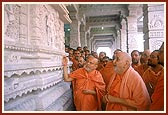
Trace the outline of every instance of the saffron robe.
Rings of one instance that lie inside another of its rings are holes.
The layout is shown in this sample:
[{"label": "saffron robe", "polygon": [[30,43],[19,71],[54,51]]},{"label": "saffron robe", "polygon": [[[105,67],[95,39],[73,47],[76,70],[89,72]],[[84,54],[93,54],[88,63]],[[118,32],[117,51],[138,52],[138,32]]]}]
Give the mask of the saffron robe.
[{"label": "saffron robe", "polygon": [[[73,90],[74,98],[74,102],[77,111],[94,111],[101,110],[101,108],[102,98],[105,93],[105,84],[101,75],[99,71],[95,70],[91,71],[93,72],[87,73],[87,71],[83,68],[81,68],[73,72],[69,75],[72,78],[74,78],[74,85]],[[85,94],[81,91],[84,90],[92,90],[96,91],[96,95],[92,94]]]},{"label": "saffron robe", "polygon": [[164,109],[164,76],[163,76],[159,78],[157,82],[156,86],[151,98],[152,102],[150,106],[150,110],[153,111],[163,111]]},{"label": "saffron robe", "polygon": [[147,70],[149,66],[146,64],[142,64],[138,66],[139,67],[133,68],[140,74],[141,78],[146,70]]},{"label": "saffron robe", "polygon": [[104,64],[103,66],[104,63],[103,62],[99,62],[98,65],[99,66],[95,69],[99,71],[103,68],[104,68]]},{"label": "saffron robe", "polygon": [[[126,102],[136,107],[136,109],[129,107],[125,105],[114,103],[112,103],[108,102],[106,108],[107,111],[128,111],[137,110],[139,111],[148,110],[150,105],[150,98],[148,92],[144,83],[140,75],[131,67],[129,67],[129,69],[121,76],[117,75],[116,73],[112,76],[107,88],[107,93],[113,96],[118,97],[124,99],[125,99]],[[117,80],[118,78],[118,82],[116,82]],[[113,85],[114,84],[116,85]],[[111,87],[112,86],[114,87]]]},{"label": "saffron robe", "polygon": [[110,79],[112,76],[114,72],[114,70],[113,61],[109,61],[111,62],[108,62],[106,66],[100,70],[100,74],[101,73],[103,78],[106,85],[107,87],[108,85],[108,84],[110,80]]},{"label": "saffron robe", "polygon": [[79,69],[78,63],[79,64],[77,60],[73,58],[72,61],[73,62],[72,67],[73,72],[74,71],[78,69]]},{"label": "saffron robe", "polygon": [[164,110],[164,71],[163,67],[158,73],[153,72],[150,67],[145,71],[145,72],[143,76],[144,81],[146,85],[151,96],[151,100],[152,102],[150,106],[150,110],[153,111],[160,111]]},{"label": "saffron robe", "polygon": [[137,64],[133,64],[132,62],[131,66],[135,69],[142,64],[139,63]]}]

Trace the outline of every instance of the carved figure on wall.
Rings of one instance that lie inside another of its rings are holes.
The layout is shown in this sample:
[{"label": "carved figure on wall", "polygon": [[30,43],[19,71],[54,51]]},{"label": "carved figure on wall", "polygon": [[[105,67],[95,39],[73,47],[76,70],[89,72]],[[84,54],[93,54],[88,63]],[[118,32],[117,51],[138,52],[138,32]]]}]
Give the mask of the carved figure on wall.
[{"label": "carved figure on wall", "polygon": [[11,22],[15,20],[14,12],[13,7],[13,5],[9,4],[5,4],[4,9],[5,13],[4,11],[4,19],[5,17],[4,21],[5,29],[4,27],[4,32],[6,32],[7,27],[9,24]]},{"label": "carved figure on wall", "polygon": [[55,38],[56,33],[55,35],[56,30],[55,32],[54,20],[54,16],[52,12],[51,15],[50,13],[47,17],[47,30],[48,44],[50,46],[52,46],[53,42]]}]

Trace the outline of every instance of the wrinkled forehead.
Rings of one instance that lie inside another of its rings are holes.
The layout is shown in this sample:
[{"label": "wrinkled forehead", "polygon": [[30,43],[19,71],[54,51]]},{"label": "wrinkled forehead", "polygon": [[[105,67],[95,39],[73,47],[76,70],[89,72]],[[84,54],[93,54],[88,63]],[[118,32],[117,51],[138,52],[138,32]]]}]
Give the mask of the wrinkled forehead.
[{"label": "wrinkled forehead", "polygon": [[123,52],[119,52],[116,54],[116,58],[121,59],[125,56],[124,55]]},{"label": "wrinkled forehead", "polygon": [[151,54],[150,50],[146,50],[141,53],[144,54],[150,55]]},{"label": "wrinkled forehead", "polygon": [[85,59],[82,57],[80,57],[77,59],[83,61]]},{"label": "wrinkled forehead", "polygon": [[89,62],[98,63],[98,61],[95,57],[91,56],[89,56],[87,60]]},{"label": "wrinkled forehead", "polygon": [[124,61],[122,60],[126,60],[131,61],[131,57],[128,53],[124,52],[120,52],[116,54],[116,58],[119,58],[117,59]]}]

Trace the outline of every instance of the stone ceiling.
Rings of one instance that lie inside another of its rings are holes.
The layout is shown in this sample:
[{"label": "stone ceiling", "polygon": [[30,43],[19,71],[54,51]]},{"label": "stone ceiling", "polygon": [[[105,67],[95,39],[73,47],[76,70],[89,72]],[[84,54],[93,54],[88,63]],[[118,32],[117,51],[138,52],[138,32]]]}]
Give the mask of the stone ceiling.
[{"label": "stone ceiling", "polygon": [[[67,8],[70,13],[70,17],[73,21],[74,18],[77,18],[86,25],[86,31],[89,32],[92,38],[93,45],[97,44],[97,47],[102,46],[104,46],[105,42],[109,42],[109,44],[112,44],[114,39],[116,38],[117,30],[120,29],[121,29],[121,15],[126,16],[128,16],[129,13],[128,8],[129,5],[127,4],[69,4],[71,5],[67,5]],[[101,39],[97,39],[97,37],[103,38]],[[109,38],[106,40],[104,39]],[[77,12],[77,16],[76,14]],[[109,39],[110,37],[110,41]],[[104,37],[101,37],[102,36]]]}]

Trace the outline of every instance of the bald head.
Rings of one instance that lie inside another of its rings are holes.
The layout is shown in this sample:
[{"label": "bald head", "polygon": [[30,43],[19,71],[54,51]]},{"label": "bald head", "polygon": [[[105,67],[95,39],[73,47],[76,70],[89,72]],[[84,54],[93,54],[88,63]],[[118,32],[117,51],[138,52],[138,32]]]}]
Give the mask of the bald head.
[{"label": "bald head", "polygon": [[147,49],[142,52],[150,56],[151,52],[149,49]]},{"label": "bald head", "polygon": [[114,61],[113,62],[115,72],[121,75],[122,74],[130,67],[131,63],[131,58],[129,54],[125,52],[120,52],[116,54],[116,57]]},{"label": "bald head", "polygon": [[98,66],[98,59],[91,55],[88,56],[90,57],[88,57],[85,65],[84,66],[84,67],[87,72],[92,72],[90,71],[96,70],[96,69]]},{"label": "bald head", "polygon": [[96,64],[98,64],[98,59],[95,57],[91,55],[90,56],[89,54],[88,59],[91,60]]},{"label": "bald head", "polygon": [[129,61],[127,62],[131,64],[131,57],[128,53],[124,52],[119,52],[118,54],[119,58],[120,56],[122,60],[127,61]]},{"label": "bald head", "polygon": [[147,49],[143,51],[141,56],[140,61],[142,64],[147,64],[148,62],[149,57],[150,58],[151,51],[148,49]]}]

